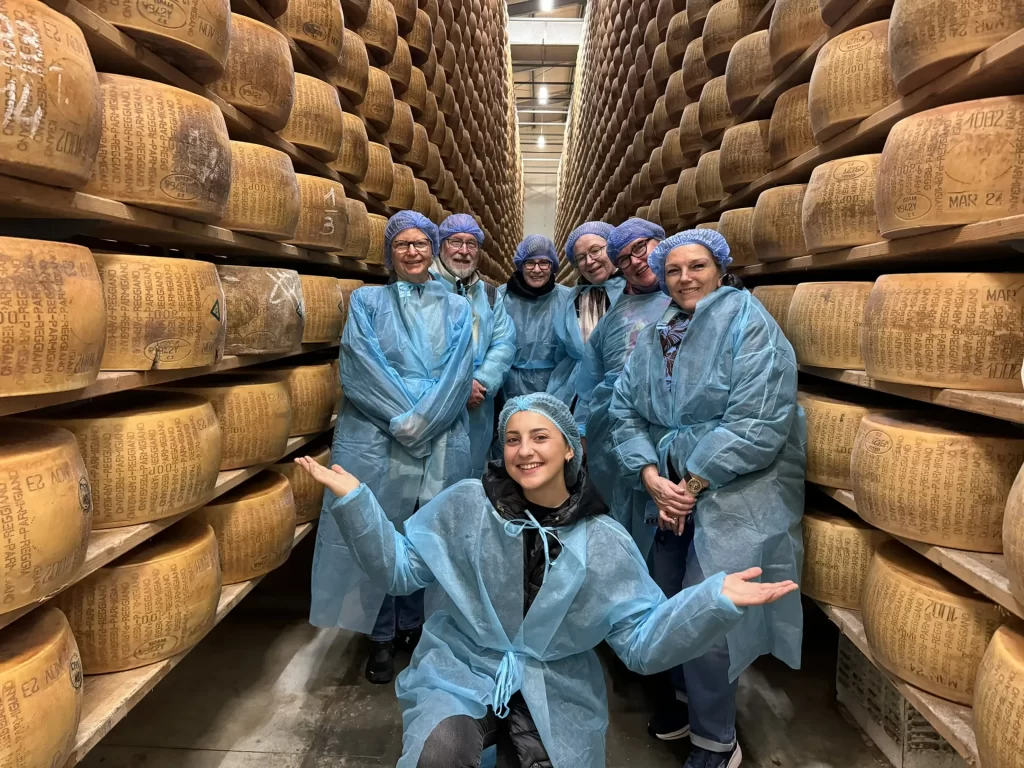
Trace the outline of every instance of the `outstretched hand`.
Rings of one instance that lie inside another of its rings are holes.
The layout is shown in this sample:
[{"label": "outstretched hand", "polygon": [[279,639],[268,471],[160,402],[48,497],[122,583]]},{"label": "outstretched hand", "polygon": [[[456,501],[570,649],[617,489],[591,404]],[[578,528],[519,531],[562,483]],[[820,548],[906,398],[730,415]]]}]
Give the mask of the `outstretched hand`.
[{"label": "outstretched hand", "polygon": [[768,604],[774,602],[784,596],[798,589],[798,585],[792,581],[787,581],[775,583],[763,583],[751,581],[762,574],[762,569],[755,567],[741,572],[727,575],[722,586],[722,594],[727,597],[738,607],[744,607]]},{"label": "outstretched hand", "polygon": [[301,466],[313,479],[330,489],[337,497],[341,498],[360,486],[360,481],[336,463],[329,469],[323,466],[309,456],[295,458],[295,462]]}]

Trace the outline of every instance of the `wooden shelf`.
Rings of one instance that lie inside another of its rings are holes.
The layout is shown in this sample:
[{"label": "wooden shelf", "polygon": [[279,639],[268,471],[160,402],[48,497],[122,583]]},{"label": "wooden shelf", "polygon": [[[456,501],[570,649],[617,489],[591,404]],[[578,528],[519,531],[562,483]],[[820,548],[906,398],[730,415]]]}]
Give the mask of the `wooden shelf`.
[{"label": "wooden shelf", "polygon": [[886,670],[874,660],[868,645],[860,612],[841,608],[815,601],[832,622],[853,642],[864,656],[873,664],[964,759],[971,768],[979,768],[979,759],[973,723],[973,712],[971,708],[942,699],[907,683]]},{"label": "wooden shelf", "polygon": [[763,31],[769,29],[771,18],[774,11],[776,0],[769,0],[759,13],[752,31]]},{"label": "wooden shelf", "polygon": [[[103,530],[95,530],[91,532],[85,561],[66,589],[190,514],[204,504],[172,517],[132,526]],[[279,458],[273,462],[220,472],[211,501],[277,463]],[[64,590],[59,590],[34,603],[0,615],[0,630],[46,602]],[[337,420],[336,415],[331,421],[329,429],[324,432],[290,438],[282,458],[333,429]]]},{"label": "wooden shelf", "polygon": [[799,371],[818,377],[914,400],[1018,423],[1024,424],[1024,394],[936,388],[923,386],[892,383],[870,378],[864,371],[820,368],[800,365]]},{"label": "wooden shelf", "polygon": [[[85,677],[82,713],[75,745],[72,753],[64,764],[65,768],[75,765],[108,733],[175,667],[189,654],[192,648],[166,660],[128,671]],[[214,627],[249,594],[261,580],[262,576],[255,579],[223,587],[214,622]],[[296,527],[293,543],[293,548],[312,531],[314,523],[305,523]]]}]

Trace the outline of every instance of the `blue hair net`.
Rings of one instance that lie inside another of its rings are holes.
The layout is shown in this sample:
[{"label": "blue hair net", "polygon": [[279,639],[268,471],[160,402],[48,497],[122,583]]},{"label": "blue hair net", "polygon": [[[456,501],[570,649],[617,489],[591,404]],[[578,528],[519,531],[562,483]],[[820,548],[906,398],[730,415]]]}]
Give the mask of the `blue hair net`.
[{"label": "blue hair net", "polygon": [[438,230],[435,224],[425,216],[415,211],[408,210],[398,212],[391,216],[387,223],[384,235],[385,239],[384,248],[385,265],[388,270],[393,269],[393,264],[391,246],[393,239],[400,233],[405,230],[414,228],[419,229],[429,238],[432,248],[432,255],[437,255],[440,248]]},{"label": "blue hair net", "polygon": [[566,259],[575,266],[574,248],[578,240],[585,235],[595,235],[599,236],[607,241],[614,227],[608,223],[597,221],[589,221],[579,226],[570,233],[566,242],[565,249]]},{"label": "blue hair net", "polygon": [[727,241],[720,233],[713,229],[692,229],[681,232],[662,241],[649,256],[648,265],[657,277],[662,290],[667,294],[665,279],[665,266],[668,254],[675,248],[691,244],[699,244],[708,249],[723,273],[733,261]]},{"label": "blue hair net", "polygon": [[542,235],[534,234],[523,239],[516,249],[513,261],[516,270],[521,272],[523,263],[529,260],[545,258],[551,262],[553,270],[557,270],[559,266],[559,258],[554,243],[548,238]]},{"label": "blue hair net", "polygon": [[483,244],[485,237],[484,233],[476,221],[471,215],[460,213],[456,213],[447,217],[441,224],[439,228],[439,236],[442,241],[456,234],[466,234],[471,235],[476,238],[479,244]]},{"label": "blue hair net", "polygon": [[560,431],[575,454],[566,467],[566,481],[569,486],[575,485],[583,459],[582,441],[574,417],[567,406],[554,396],[543,392],[514,397],[506,403],[499,417],[499,444],[504,446],[506,429],[509,419],[515,414],[522,411],[529,411],[540,414],[551,421]]},{"label": "blue hair net", "polygon": [[615,227],[608,237],[607,252],[613,262],[617,259],[623,249],[633,241],[642,238],[652,238],[663,240],[666,234],[663,228],[645,219],[633,217]]}]

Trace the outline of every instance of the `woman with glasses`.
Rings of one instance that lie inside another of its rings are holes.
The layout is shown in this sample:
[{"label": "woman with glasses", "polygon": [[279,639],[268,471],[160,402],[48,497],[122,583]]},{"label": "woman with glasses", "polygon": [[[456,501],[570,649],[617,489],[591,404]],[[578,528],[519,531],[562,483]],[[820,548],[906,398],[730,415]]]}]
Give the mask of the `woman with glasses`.
[{"label": "woman with glasses", "polygon": [[504,384],[503,392],[506,399],[521,395],[547,391],[548,383],[553,371],[566,355],[565,347],[556,336],[555,323],[558,310],[569,289],[555,283],[559,260],[554,244],[549,238],[539,235],[529,235],[516,248],[513,261],[515,269],[506,285],[499,288],[504,305],[516,329],[516,355]]},{"label": "woman with glasses", "polygon": [[[385,261],[393,277],[387,286],[366,286],[353,292],[341,345],[339,371],[345,398],[334,434],[332,460],[358,471],[379,502],[388,520],[401,531],[407,518],[446,487],[470,475],[470,454],[466,403],[471,393],[473,372],[472,313],[466,300],[449,292],[441,282],[432,279],[429,270],[439,245],[437,227],[420,213],[405,210],[392,216],[385,229]],[[423,592],[393,598],[361,570],[330,511],[335,496],[327,492],[318,530],[312,578],[311,624],[323,627],[339,626],[369,635],[373,646],[364,672],[371,683],[388,683],[393,679],[395,643],[410,651],[416,645],[423,622]]]},{"label": "woman with glasses", "polygon": [[597,323],[615,303],[625,288],[625,281],[607,254],[607,239],[613,228],[611,224],[595,221],[582,224],[569,235],[565,247],[566,258],[577,267],[580,277],[576,285],[567,295],[565,302],[556,319],[556,334],[566,350],[567,356],[552,374],[547,391],[574,409],[576,404],[576,382],[585,348]]},{"label": "woman with glasses", "polygon": [[[669,597],[703,582],[710,573],[758,567],[768,581],[798,579],[801,571],[806,427],[803,414],[796,402],[797,368],[793,349],[767,310],[726,271],[732,257],[726,240],[714,230],[699,229],[682,232],[662,242],[648,259],[662,292],[672,301],[654,323],[643,330],[615,388],[610,409],[613,447],[630,484],[644,484],[654,502],[649,528],[659,527],[648,558],[654,579]],[[799,668],[802,633],[801,602],[794,594],[769,607],[755,608],[705,655],[681,665],[689,709],[679,704],[669,681],[663,707],[651,722],[650,731],[662,739],[690,737],[694,747],[684,768],[736,768],[742,760],[735,733],[737,676],[760,655],[769,653],[794,668]]]}]

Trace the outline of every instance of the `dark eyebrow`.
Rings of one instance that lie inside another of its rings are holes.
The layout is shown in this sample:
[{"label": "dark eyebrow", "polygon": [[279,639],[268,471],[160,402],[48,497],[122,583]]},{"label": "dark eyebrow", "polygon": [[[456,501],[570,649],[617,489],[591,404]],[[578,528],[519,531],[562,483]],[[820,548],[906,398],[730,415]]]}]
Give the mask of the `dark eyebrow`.
[{"label": "dark eyebrow", "polygon": [[539,433],[545,433],[549,431],[549,428],[543,427],[538,427],[540,428],[535,428],[530,431],[531,435]]}]

